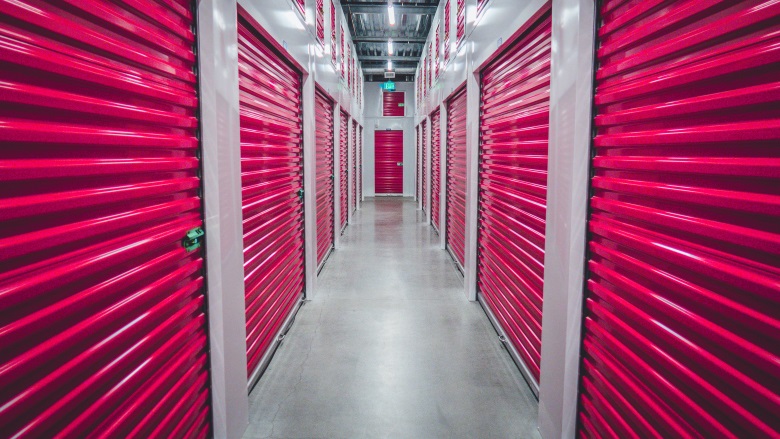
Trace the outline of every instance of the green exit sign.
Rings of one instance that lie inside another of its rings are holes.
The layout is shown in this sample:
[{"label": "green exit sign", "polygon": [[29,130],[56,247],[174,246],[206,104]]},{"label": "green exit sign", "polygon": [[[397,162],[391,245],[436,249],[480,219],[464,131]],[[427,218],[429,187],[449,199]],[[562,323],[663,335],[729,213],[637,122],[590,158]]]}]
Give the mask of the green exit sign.
[{"label": "green exit sign", "polygon": [[395,88],[395,83],[391,81],[387,81],[387,82],[381,84],[380,86],[383,90],[390,91],[395,91],[396,87]]}]

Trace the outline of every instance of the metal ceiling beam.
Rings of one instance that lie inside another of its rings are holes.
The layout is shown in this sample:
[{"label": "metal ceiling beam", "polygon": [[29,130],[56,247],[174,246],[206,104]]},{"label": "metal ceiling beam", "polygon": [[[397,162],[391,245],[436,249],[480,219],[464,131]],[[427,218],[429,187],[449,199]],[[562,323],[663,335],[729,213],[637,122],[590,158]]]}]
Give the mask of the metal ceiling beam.
[{"label": "metal ceiling beam", "polygon": [[[346,1],[342,1],[341,6],[346,9],[347,7],[351,13],[361,13],[380,14],[387,13],[388,2],[378,1],[366,2]],[[394,10],[397,14],[406,15],[431,15],[435,14],[438,7],[436,4],[425,4],[398,2],[393,3]]]},{"label": "metal ceiling beam", "polygon": [[419,57],[403,56],[358,56],[359,61],[384,61],[391,60],[395,62],[397,61],[402,62],[419,62],[420,58]]},{"label": "metal ceiling beam", "polygon": [[388,38],[392,38],[394,43],[407,43],[414,44],[416,43],[423,44],[428,40],[423,37],[418,38],[416,37],[376,37],[362,36],[358,36],[353,38],[353,43],[386,43],[388,40]]}]

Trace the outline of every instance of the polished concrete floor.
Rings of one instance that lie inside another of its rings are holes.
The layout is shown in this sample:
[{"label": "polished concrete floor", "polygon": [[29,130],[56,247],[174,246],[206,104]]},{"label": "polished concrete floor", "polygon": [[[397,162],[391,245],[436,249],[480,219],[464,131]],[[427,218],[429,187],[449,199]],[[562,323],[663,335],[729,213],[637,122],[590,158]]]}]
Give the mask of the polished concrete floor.
[{"label": "polished concrete floor", "polygon": [[266,371],[250,396],[250,425],[244,437],[251,438],[536,438],[537,402],[508,355],[479,305],[466,300],[461,279],[448,255],[438,248],[438,236],[424,222],[413,200],[396,198],[382,198],[365,202],[342,238],[342,248],[334,252],[319,275],[316,295],[300,309],[295,322]]}]

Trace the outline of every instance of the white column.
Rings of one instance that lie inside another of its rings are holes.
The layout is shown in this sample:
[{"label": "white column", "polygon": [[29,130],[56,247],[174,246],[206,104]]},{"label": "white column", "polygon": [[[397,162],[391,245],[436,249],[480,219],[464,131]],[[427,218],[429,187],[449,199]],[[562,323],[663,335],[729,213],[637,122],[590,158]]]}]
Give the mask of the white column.
[{"label": "white column", "polygon": [[439,183],[440,191],[439,197],[440,201],[439,231],[440,243],[440,249],[446,249],[446,240],[445,238],[447,225],[446,223],[447,197],[446,178],[447,138],[447,119],[448,117],[446,101],[440,105],[440,159],[439,163],[440,169],[440,179]]},{"label": "white column", "polygon": [[552,0],[552,64],[550,114],[550,128],[545,252],[544,293],[539,414],[539,427],[542,437],[546,439],[575,437],[576,427],[582,316],[583,284],[585,256],[592,113],[591,113],[595,5],[593,0]]},{"label": "white column", "polygon": [[[315,97],[315,81],[312,75],[304,74],[302,91],[303,107],[303,157],[304,171],[303,175],[304,199],[305,270],[306,292],[307,298],[312,298],[316,293],[317,254],[316,193],[316,136]],[[308,65],[309,71],[313,71],[313,65]]]},{"label": "white column", "polygon": [[426,174],[423,177],[426,181],[424,198],[426,202],[425,217],[425,224],[431,224],[431,196],[432,192],[431,183],[432,182],[431,177],[432,173],[431,171],[432,129],[432,119],[427,115],[425,119],[426,123],[426,129],[424,133],[424,139],[426,146],[426,152],[424,157]]},{"label": "white column", "polygon": [[465,290],[468,300],[477,301],[477,278],[476,274],[477,268],[478,191],[479,181],[478,168],[479,154],[479,123],[480,91],[479,74],[474,73],[473,59],[468,59],[467,64],[467,86],[466,143],[466,199],[464,277]]},{"label": "white column", "polygon": [[215,438],[241,438],[248,424],[248,402],[247,387],[244,296],[240,158],[236,2],[225,0],[199,0],[198,5],[198,31],[203,171],[206,241],[207,283],[209,327],[211,392],[214,434]]}]

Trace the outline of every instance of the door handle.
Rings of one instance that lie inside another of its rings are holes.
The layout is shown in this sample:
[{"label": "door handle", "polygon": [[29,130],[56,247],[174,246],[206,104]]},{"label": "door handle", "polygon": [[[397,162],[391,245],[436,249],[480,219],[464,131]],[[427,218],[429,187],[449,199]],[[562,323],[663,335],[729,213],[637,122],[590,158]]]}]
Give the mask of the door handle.
[{"label": "door handle", "polygon": [[403,162],[397,162],[397,166],[403,166]]}]

